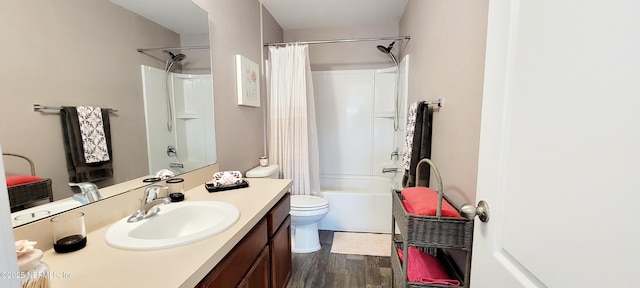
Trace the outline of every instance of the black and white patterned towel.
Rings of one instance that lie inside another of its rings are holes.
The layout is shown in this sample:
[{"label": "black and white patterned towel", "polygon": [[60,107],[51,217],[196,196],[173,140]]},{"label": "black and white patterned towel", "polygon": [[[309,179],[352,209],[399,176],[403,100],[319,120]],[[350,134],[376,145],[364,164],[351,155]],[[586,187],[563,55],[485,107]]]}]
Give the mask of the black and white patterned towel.
[{"label": "black and white patterned towel", "polygon": [[416,122],[417,110],[420,102],[415,102],[410,106],[408,115],[407,120],[405,144],[403,151],[402,160],[404,170],[410,170],[411,157],[413,145],[413,141]]},{"label": "black and white patterned towel", "polygon": [[87,163],[93,163],[109,161],[110,159],[108,151],[103,122],[101,109],[99,107],[85,106],[76,106],[79,121],[84,153],[85,161]]}]

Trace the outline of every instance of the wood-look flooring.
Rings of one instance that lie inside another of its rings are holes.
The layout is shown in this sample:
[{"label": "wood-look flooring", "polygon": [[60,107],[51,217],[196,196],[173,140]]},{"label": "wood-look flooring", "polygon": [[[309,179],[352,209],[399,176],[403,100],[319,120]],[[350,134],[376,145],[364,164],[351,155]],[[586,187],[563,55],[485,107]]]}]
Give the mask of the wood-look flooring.
[{"label": "wood-look flooring", "polygon": [[322,247],[320,251],[302,254],[292,253],[292,274],[287,288],[369,288],[390,287],[391,283],[391,272],[390,257],[352,255],[338,254],[330,253],[333,237],[333,231],[321,230],[319,232],[321,245]]}]

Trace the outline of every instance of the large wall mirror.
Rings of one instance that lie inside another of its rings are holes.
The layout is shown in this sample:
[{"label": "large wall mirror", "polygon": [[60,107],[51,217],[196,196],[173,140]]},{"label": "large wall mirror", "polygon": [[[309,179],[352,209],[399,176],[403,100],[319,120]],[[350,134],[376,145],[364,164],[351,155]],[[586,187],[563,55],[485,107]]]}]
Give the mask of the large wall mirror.
[{"label": "large wall mirror", "polygon": [[[29,157],[34,163],[37,176],[52,179],[53,202],[22,210],[33,214],[41,210],[54,214],[74,207],[72,195],[78,191],[70,187],[67,170],[59,111],[53,109],[34,111],[34,104],[56,107],[65,106],[95,106],[118,109],[116,113],[110,113],[113,178],[94,182],[102,189],[110,190],[109,197],[147,184],[140,181],[162,168],[171,169],[178,175],[216,162],[213,116],[213,95],[203,96],[212,93],[211,66],[207,13],[189,0],[63,0],[57,1],[23,0],[4,3],[0,13],[0,24],[3,28],[4,57],[0,77],[3,103],[0,107],[0,143],[5,153],[14,153]],[[3,157],[7,174],[29,174],[29,168],[24,160]],[[29,222],[24,217],[13,226]],[[196,96],[184,94],[194,92],[201,93]],[[198,136],[198,141],[185,141]],[[19,215],[19,211],[12,213],[12,217]],[[187,49],[160,49],[180,47]]]}]

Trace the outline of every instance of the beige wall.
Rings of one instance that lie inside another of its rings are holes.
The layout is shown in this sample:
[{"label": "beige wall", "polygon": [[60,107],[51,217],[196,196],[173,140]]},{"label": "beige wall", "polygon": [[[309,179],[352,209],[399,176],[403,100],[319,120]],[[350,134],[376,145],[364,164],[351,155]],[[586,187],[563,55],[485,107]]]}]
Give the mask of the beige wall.
[{"label": "beige wall", "polygon": [[432,158],[441,172],[445,190],[456,203],[475,202],[480,128],[480,123],[488,1],[454,0],[409,0],[400,24],[400,34],[412,36],[404,52],[410,55],[409,103],[421,100],[432,100],[441,97],[445,98],[445,106],[434,114]]},{"label": "beige wall", "polygon": [[[222,1],[206,0],[197,0],[193,1],[210,13],[210,41],[214,87],[217,148],[218,161],[221,170],[239,170],[244,172],[258,165],[258,158],[264,154],[263,127],[264,100],[266,96],[266,87],[263,75],[260,85],[262,104],[260,108],[237,105],[235,73],[235,54],[241,54],[257,64],[262,63],[261,17],[260,19],[261,5],[257,0]],[[264,26],[265,34],[275,38],[282,29],[272,20],[268,20],[270,16],[267,11],[264,16],[266,20]]]},{"label": "beige wall", "polygon": [[[211,57],[209,49],[191,49],[182,51],[187,57],[181,62],[182,66],[182,72],[189,74],[211,74]],[[181,47],[198,46],[209,46],[209,34],[180,34]]]},{"label": "beige wall", "polygon": [[[389,56],[380,52],[376,47],[378,45],[388,46],[392,41],[374,41],[370,42],[360,42],[320,44],[310,45],[309,51],[311,67],[315,71],[383,68],[390,67],[394,65]],[[288,42],[293,41],[325,40],[342,39],[367,38],[393,36],[398,36],[398,25],[369,25],[365,26],[357,26],[326,28],[286,30],[284,34],[284,40]],[[394,54],[398,55],[402,47],[399,43],[394,50]]]},{"label": "beige wall", "polygon": [[[98,182],[102,186],[135,178],[147,173],[146,141],[140,69],[140,63],[163,68],[165,58],[160,59],[136,52],[136,48],[168,46],[179,46],[179,35],[104,0],[56,1],[26,0],[22,1],[4,1],[0,10],[0,25],[3,29],[2,68],[0,72],[0,91],[2,102],[0,106],[0,138],[4,151],[27,155],[34,160],[38,174],[53,179],[54,198],[70,197],[73,193],[69,190],[59,113],[37,113],[32,111],[32,105],[36,103],[55,106],[66,105],[88,105],[117,108],[119,112],[111,117],[114,175],[114,179]],[[10,172],[11,164],[7,160],[6,167]]]}]

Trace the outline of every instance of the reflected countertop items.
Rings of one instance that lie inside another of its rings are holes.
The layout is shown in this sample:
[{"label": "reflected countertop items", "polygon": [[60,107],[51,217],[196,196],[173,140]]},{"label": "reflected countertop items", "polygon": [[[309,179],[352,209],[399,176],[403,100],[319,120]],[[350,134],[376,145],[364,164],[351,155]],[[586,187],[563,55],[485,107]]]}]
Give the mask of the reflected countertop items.
[{"label": "reflected countertop items", "polygon": [[[80,206],[83,204],[75,200],[71,197],[70,197],[49,203],[11,213],[12,220],[12,224],[14,228],[18,226],[51,216]],[[148,175],[128,181],[102,188],[98,189],[102,199],[103,199],[138,188],[149,184],[142,181],[150,176]]]}]

